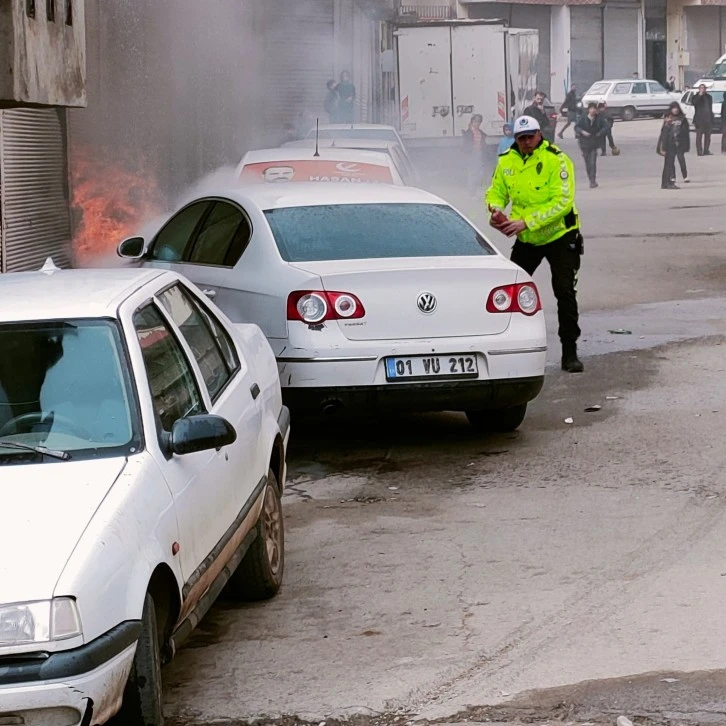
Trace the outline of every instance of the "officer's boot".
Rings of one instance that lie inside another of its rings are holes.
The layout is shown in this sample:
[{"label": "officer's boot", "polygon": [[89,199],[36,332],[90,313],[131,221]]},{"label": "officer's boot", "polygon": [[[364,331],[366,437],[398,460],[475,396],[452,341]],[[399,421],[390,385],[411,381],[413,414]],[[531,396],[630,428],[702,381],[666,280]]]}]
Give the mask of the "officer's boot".
[{"label": "officer's boot", "polygon": [[585,371],[583,364],[579,359],[577,353],[577,347],[575,342],[562,342],[562,369],[570,373],[577,373]]}]

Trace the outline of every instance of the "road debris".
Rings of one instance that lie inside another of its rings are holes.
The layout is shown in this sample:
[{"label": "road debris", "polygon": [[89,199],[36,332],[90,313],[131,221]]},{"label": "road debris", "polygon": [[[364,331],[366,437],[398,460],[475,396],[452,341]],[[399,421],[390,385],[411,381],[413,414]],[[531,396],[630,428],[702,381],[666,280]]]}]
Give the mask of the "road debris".
[{"label": "road debris", "polygon": [[602,406],[595,404],[597,405],[592,405],[585,408],[584,411],[587,412],[597,412],[601,410]]},{"label": "road debris", "polygon": [[614,329],[611,329],[607,331],[612,334],[625,335],[632,335],[632,331],[622,328],[618,328]]},{"label": "road debris", "polygon": [[672,684],[670,683],[675,683],[679,682],[680,679],[674,678],[664,678],[660,680],[662,681],[661,682]]},{"label": "road debris", "polygon": [[634,726],[633,722],[628,718],[624,716],[619,716],[621,717],[618,717],[616,722],[617,726]]},{"label": "road debris", "polygon": [[564,423],[567,424],[572,424],[574,423],[574,419],[571,417],[567,417],[569,418],[564,419]]}]

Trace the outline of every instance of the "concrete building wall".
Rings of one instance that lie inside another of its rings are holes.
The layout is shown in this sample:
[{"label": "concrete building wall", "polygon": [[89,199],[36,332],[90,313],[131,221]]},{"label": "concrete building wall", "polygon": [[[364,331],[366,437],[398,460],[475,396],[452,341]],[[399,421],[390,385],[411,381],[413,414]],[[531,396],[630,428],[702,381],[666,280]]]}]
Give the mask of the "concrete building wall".
[{"label": "concrete building wall", "polygon": [[85,86],[86,70],[84,0],[60,0],[30,3],[25,0],[6,0],[0,4],[0,60],[2,64],[0,74],[0,105],[84,106],[86,101]]},{"label": "concrete building wall", "polygon": [[693,6],[684,8],[685,18],[686,49],[689,55],[689,63],[684,69],[684,81],[686,85],[691,86],[706,72],[712,67],[716,59],[723,53],[721,25],[722,8],[715,6]]},{"label": "concrete building wall", "polygon": [[[559,106],[563,101],[572,81],[571,76],[571,51],[570,47],[571,29],[570,6],[552,6],[551,11],[551,96],[554,103]],[[585,89],[579,89],[581,93]]]}]

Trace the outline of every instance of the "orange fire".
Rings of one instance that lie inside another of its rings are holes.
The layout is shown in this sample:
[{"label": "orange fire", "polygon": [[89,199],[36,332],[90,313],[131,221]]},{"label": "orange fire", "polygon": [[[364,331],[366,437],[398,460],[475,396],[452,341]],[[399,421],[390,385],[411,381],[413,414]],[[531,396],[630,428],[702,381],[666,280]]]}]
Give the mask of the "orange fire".
[{"label": "orange fire", "polygon": [[160,214],[163,208],[160,191],[154,175],[145,170],[142,161],[129,158],[121,163],[112,152],[100,152],[96,149],[75,147],[71,155],[71,173],[74,214],[74,256],[76,264],[81,266],[93,264],[98,258],[113,255],[118,244],[122,239],[139,231],[142,224]]}]

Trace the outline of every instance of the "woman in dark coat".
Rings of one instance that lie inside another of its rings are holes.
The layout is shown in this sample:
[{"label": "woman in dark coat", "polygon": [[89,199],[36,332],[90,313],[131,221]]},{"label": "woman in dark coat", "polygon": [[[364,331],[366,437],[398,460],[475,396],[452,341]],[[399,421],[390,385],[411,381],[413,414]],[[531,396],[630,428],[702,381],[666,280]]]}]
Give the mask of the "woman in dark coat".
[{"label": "woman in dark coat", "polygon": [[[690,128],[689,123],[685,116],[679,103],[674,101],[670,106],[671,124],[671,131],[675,138],[676,143],[675,154],[677,160],[682,174],[684,183],[689,183],[685,154],[690,151]],[[675,184],[675,171],[674,169],[673,180]]]}]

